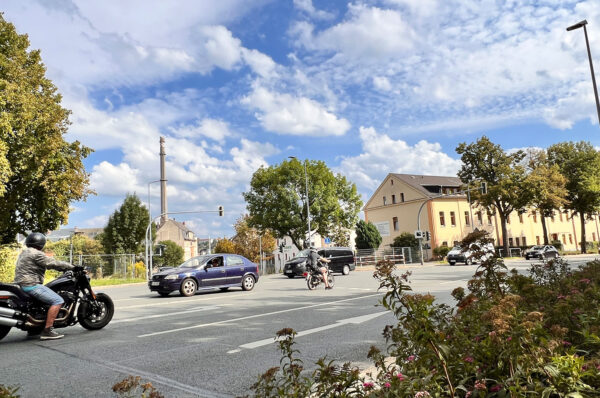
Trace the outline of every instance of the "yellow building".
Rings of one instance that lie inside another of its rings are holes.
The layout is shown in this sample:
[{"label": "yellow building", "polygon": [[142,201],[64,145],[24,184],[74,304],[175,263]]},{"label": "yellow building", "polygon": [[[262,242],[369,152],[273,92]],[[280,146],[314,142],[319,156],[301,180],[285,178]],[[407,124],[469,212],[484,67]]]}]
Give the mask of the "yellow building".
[{"label": "yellow building", "polygon": [[[420,207],[427,201],[421,210],[420,225],[421,231],[429,231],[431,235],[430,244],[432,248],[440,246],[452,246],[457,243],[469,233],[475,229],[488,231],[498,247],[503,244],[503,240],[500,220],[498,214],[489,214],[484,210],[474,205],[470,207],[466,195],[458,193],[463,185],[459,178],[455,177],[415,175],[389,173],[363,208],[365,221],[374,223],[382,236],[382,246],[391,244],[395,238],[404,232],[414,233],[417,229],[417,216]],[[540,214],[529,209],[522,212],[512,212],[507,221],[508,246],[516,248],[544,243]],[[580,248],[579,239],[581,228],[581,221],[578,215],[571,216],[569,211],[557,211],[554,216],[545,218],[550,241],[561,241],[565,250],[574,251]],[[597,241],[600,234],[598,215],[585,221],[586,241]]]}]

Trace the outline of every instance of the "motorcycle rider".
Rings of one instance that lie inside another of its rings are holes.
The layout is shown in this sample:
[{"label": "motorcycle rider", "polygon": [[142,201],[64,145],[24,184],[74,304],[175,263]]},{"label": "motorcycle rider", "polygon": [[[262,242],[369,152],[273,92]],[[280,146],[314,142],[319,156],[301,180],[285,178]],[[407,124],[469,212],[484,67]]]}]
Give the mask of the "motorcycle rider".
[{"label": "motorcycle rider", "polygon": [[313,270],[321,272],[325,286],[325,289],[333,289],[328,283],[328,279],[326,274],[328,268],[319,266],[319,260],[328,263],[332,260],[330,260],[325,258],[319,255],[316,249],[312,246],[308,249],[310,250],[308,258],[310,263],[310,265]]},{"label": "motorcycle rider", "polygon": [[[43,285],[44,280],[44,276],[46,269],[53,269],[63,271],[74,269],[82,269],[82,267],[75,267],[66,262],[57,260],[46,255],[42,250],[46,243],[46,237],[41,233],[35,232],[28,235],[25,241],[26,248],[20,254],[16,263],[15,278],[14,283],[18,284],[25,292],[42,302],[49,305],[45,327],[40,336],[40,340],[51,340],[63,338],[64,335],[57,333],[52,326],[64,301],[59,295],[49,288]],[[34,336],[34,333],[29,333],[29,336]]]}]

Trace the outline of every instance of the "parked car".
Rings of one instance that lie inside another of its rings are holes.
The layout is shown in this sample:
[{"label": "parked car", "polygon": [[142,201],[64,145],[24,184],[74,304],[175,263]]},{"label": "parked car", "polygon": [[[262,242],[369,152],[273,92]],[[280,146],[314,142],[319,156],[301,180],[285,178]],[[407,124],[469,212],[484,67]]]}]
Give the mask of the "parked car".
[{"label": "parked car", "polygon": [[[354,255],[351,249],[346,247],[328,247],[326,248],[322,248],[317,251],[320,256],[327,258],[332,261],[328,264],[330,271],[341,273],[344,275],[348,275],[351,271],[355,270],[355,262]],[[291,260],[285,263],[284,268],[284,274],[293,279],[296,276],[303,276],[307,269],[307,259],[309,252],[308,248],[300,252]]]},{"label": "parked car", "polygon": [[480,251],[484,252],[481,256],[477,256],[474,249],[474,243],[470,245],[470,248],[465,251],[459,246],[454,247],[448,252],[447,256],[447,260],[450,265],[454,265],[459,262],[466,263],[464,264],[469,265],[486,260],[494,255],[494,249],[493,244],[489,243],[483,246]]},{"label": "parked car", "polygon": [[543,259],[555,259],[560,256],[558,250],[554,246],[550,245],[537,245],[528,249],[524,252],[524,256],[526,260],[534,258]]},{"label": "parked car", "polygon": [[252,290],[259,279],[258,266],[243,256],[232,254],[210,254],[191,258],[177,267],[162,267],[159,273],[154,274],[148,285],[151,291],[156,291],[162,296],[166,296],[174,291],[178,291],[184,296],[192,296],[198,291],[218,288],[224,290],[233,287],[240,287],[246,291]]}]

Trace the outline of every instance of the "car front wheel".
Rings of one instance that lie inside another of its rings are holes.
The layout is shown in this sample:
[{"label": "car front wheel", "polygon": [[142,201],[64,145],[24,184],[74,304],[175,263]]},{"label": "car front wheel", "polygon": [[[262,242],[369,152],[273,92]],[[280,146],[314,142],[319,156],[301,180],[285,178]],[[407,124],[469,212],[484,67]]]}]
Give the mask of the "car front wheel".
[{"label": "car front wheel", "polygon": [[456,262],[452,261],[449,261],[449,264],[452,266],[454,266]]},{"label": "car front wheel", "polygon": [[190,278],[188,278],[183,281],[181,285],[180,290],[181,295],[188,297],[193,296],[195,293],[197,289],[197,285],[195,281]]},{"label": "car front wheel", "polygon": [[244,291],[248,291],[252,290],[255,284],[255,280],[253,276],[252,275],[248,275],[246,276],[245,276],[242,282],[242,288]]},{"label": "car front wheel", "polygon": [[348,275],[350,272],[350,267],[348,265],[344,265],[343,269],[342,270],[342,274],[344,275]]}]

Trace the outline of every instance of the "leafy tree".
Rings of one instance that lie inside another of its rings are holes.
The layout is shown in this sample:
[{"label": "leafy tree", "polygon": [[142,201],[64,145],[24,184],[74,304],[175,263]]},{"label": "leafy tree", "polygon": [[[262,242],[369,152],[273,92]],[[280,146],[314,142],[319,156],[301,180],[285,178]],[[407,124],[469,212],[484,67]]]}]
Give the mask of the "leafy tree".
[{"label": "leafy tree", "polygon": [[236,235],[232,240],[237,247],[237,253],[244,256],[254,262],[258,262],[260,258],[260,248],[262,244],[262,252],[270,253],[275,249],[276,241],[271,232],[268,230],[262,232],[255,228],[249,226],[249,215],[244,215],[237,220],[235,225]]},{"label": "leafy tree", "polygon": [[394,247],[407,247],[415,249],[415,250],[419,248],[419,243],[417,239],[415,238],[414,234],[408,232],[404,232],[399,235],[400,236],[395,237],[393,242],[391,246]]},{"label": "leafy tree", "polygon": [[536,211],[540,213],[545,246],[549,244],[546,222],[546,217],[552,216],[555,210],[559,210],[567,204],[566,196],[568,191],[565,189],[566,179],[561,173],[558,165],[550,163],[546,152],[542,150],[530,150],[527,154],[527,162],[528,174],[525,180],[525,187],[529,201],[528,205]]},{"label": "leafy tree", "polygon": [[55,242],[48,242],[44,250],[47,252],[53,252],[55,256],[63,257],[64,256],[69,256],[71,252],[71,242],[72,244],[72,250],[73,256],[85,255],[86,256],[103,254],[103,247],[101,242],[80,234],[76,234],[70,239],[65,239]]},{"label": "leafy tree", "polygon": [[236,244],[231,240],[226,238],[221,238],[223,239],[218,239],[214,248],[214,253],[228,253],[237,254],[238,252],[238,248]]},{"label": "leafy tree", "polygon": [[356,225],[356,236],[355,241],[357,249],[374,249],[378,248],[381,243],[382,238],[379,232],[373,223],[369,222],[367,223],[360,219]]},{"label": "leafy tree", "polygon": [[598,152],[590,143],[581,141],[576,143],[572,142],[566,142],[553,145],[548,148],[548,156],[551,163],[557,165],[566,179],[567,199],[568,201],[567,208],[579,214],[581,221],[581,252],[586,254],[586,244],[585,223],[586,215],[591,215],[600,209],[600,156]]},{"label": "leafy tree", "polygon": [[68,143],[63,137],[67,132],[69,111],[61,106],[61,96],[52,82],[45,77],[45,67],[42,62],[39,50],[28,50],[29,42],[26,35],[19,35],[13,25],[5,20],[0,13],[0,197],[0,244],[13,242],[17,233],[23,233],[27,230],[47,231],[56,229],[59,225],[67,222],[71,201],[83,200],[92,192],[87,188],[89,178],[82,161],[92,151],[78,142]]},{"label": "leafy tree", "polygon": [[333,231],[331,232],[330,237],[332,241],[333,242],[334,242],[336,246],[346,247],[350,246],[350,233],[348,229],[343,228],[339,227],[335,227]]},{"label": "leafy tree", "polygon": [[180,264],[184,261],[184,249],[173,241],[169,240],[161,241],[160,240],[159,244],[164,246],[163,252],[161,256],[153,256],[153,264],[159,266],[176,266]]},{"label": "leafy tree", "polygon": [[143,205],[138,197],[135,195],[127,195],[122,205],[110,216],[106,227],[102,236],[102,243],[107,253],[137,253],[141,252],[144,243],[149,217],[148,209]]},{"label": "leafy tree", "polygon": [[488,191],[485,195],[477,191],[472,191],[472,198],[480,205],[488,209],[494,208],[500,217],[504,249],[505,253],[509,253],[508,235],[506,221],[510,213],[525,206],[528,200],[524,182],[526,175],[525,167],[521,163],[526,154],[520,150],[510,154],[506,153],[500,146],[492,143],[487,137],[483,136],[473,144],[460,143],[456,149],[457,153],[461,155],[462,166],[458,173],[459,178],[466,184],[479,180],[487,182]]},{"label": "leafy tree", "polygon": [[349,229],[356,223],[362,203],[355,185],[339,174],[334,175],[324,162],[306,160],[304,164],[294,159],[268,168],[262,167],[253,174],[249,191],[243,194],[250,214],[248,224],[261,230],[271,229],[276,237],[289,236],[297,247],[302,248],[307,236],[306,185],[304,165],[306,165],[308,177],[308,193],[312,234],[316,232],[323,236],[327,236],[338,227]]}]

